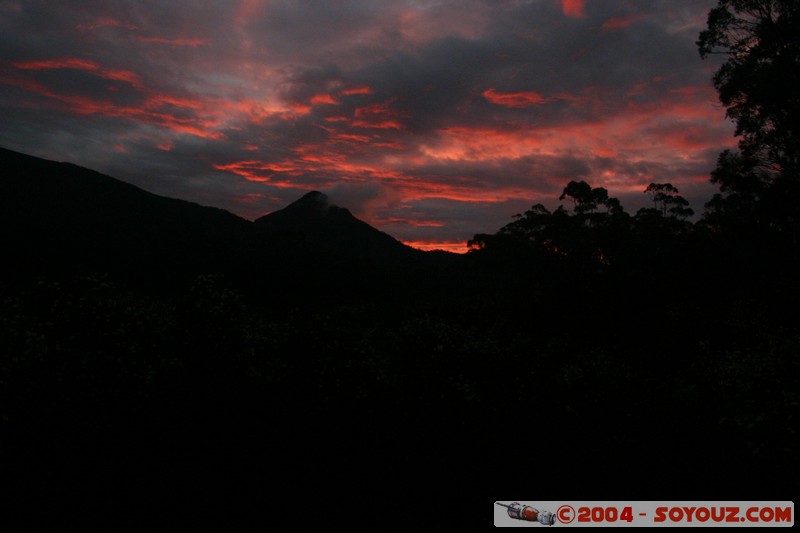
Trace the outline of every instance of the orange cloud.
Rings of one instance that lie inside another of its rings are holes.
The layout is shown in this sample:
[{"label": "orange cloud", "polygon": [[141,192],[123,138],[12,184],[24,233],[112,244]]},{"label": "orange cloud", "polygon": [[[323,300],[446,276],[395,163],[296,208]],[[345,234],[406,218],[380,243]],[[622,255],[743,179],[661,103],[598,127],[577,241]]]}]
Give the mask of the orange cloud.
[{"label": "orange cloud", "polygon": [[255,160],[248,160],[225,164],[216,164],[212,165],[214,169],[231,172],[249,181],[267,183],[271,186],[278,188],[286,188],[306,190],[312,190],[320,188],[320,184],[309,185],[301,183],[296,180],[281,177],[280,173],[286,173],[287,177],[297,176],[299,167],[292,162],[287,161],[272,163]]},{"label": "orange cloud", "polygon": [[459,254],[463,254],[469,251],[469,248],[464,241],[424,241],[420,240],[416,241],[409,241],[407,240],[402,242],[410,247],[425,251],[441,250]]},{"label": "orange cloud", "polygon": [[311,106],[306,105],[298,103],[293,103],[289,106],[292,112],[298,115],[305,115],[310,113],[312,109]]},{"label": "orange cloud", "polygon": [[502,106],[512,108],[522,108],[536,105],[540,105],[551,101],[544,97],[539,93],[531,91],[527,92],[503,93],[497,92],[493,87],[481,93],[491,103]]},{"label": "orange cloud", "polygon": [[420,147],[420,151],[427,157],[434,160],[465,161],[489,161],[499,159],[516,159],[530,155],[554,155],[555,151],[552,142],[561,142],[548,130],[542,131],[531,129],[513,130],[507,131],[503,129],[490,127],[452,127],[439,130],[439,139],[435,142]]},{"label": "orange cloud", "polygon": [[[589,154],[610,158],[622,156],[654,161],[669,161],[675,159],[675,149],[683,150],[683,156],[694,155],[704,158],[702,151],[725,143],[723,139],[710,133],[720,128],[721,135],[730,135],[724,128],[725,120],[718,110],[704,103],[713,100],[713,87],[684,87],[673,91],[676,96],[641,105],[630,102],[624,109],[609,115],[577,123],[551,125],[544,127],[527,126],[514,128],[489,126],[475,127],[449,127],[438,130],[439,138],[420,146],[420,151],[425,157],[442,161],[476,161],[487,162],[503,159],[516,159],[527,156],[567,156],[573,154]],[[595,106],[596,101],[575,99],[575,105]]]}]

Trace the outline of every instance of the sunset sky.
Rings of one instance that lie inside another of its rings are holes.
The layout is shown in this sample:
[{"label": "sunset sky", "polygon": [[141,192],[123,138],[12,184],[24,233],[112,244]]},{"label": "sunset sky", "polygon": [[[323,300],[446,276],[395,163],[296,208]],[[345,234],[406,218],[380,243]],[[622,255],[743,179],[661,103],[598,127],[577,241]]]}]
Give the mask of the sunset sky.
[{"label": "sunset sky", "polygon": [[700,60],[695,43],[715,0],[323,0],[84,1],[0,0],[0,146],[45,158],[77,163],[135,184],[151,192],[223,208],[252,219],[282,207],[311,190],[319,190],[376,227],[407,243],[457,249],[477,232],[493,232],[535,203],[557,207],[559,194],[570,179],[608,188],[632,214],[647,202],[642,190],[651,182],[673,182],[699,212],[713,192],[708,176],[721,149],[735,146],[732,127],[709,81],[718,63]]}]

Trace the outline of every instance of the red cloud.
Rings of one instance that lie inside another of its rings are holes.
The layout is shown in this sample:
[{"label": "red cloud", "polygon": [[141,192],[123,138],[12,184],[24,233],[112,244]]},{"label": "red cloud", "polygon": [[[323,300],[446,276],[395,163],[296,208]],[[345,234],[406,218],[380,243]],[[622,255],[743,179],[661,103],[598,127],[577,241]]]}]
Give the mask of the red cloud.
[{"label": "red cloud", "polygon": [[313,105],[323,104],[332,105],[338,105],[339,103],[332,95],[325,93],[315,94],[310,100],[310,103]]},{"label": "red cloud", "polygon": [[141,83],[137,74],[131,71],[125,70],[116,70],[104,69],[98,64],[91,61],[78,58],[59,58],[60,59],[30,61],[13,63],[15,67],[21,70],[35,70],[69,69],[86,71],[102,78],[117,81],[123,81],[138,87]]},{"label": "red cloud", "polygon": [[586,16],[584,12],[584,0],[560,0],[562,7],[563,12],[565,16],[576,18],[583,18]]},{"label": "red cloud", "polygon": [[522,108],[536,105],[540,105],[551,101],[544,97],[539,93],[531,91],[527,92],[505,93],[498,93],[493,87],[481,93],[485,98],[492,103],[498,105],[511,108]]},{"label": "red cloud", "polygon": [[360,87],[355,87],[343,90],[341,94],[345,96],[362,95],[370,95],[374,93],[373,89],[367,86],[358,86]]},{"label": "red cloud", "polygon": [[440,137],[437,143],[429,146],[422,147],[422,152],[429,158],[433,160],[466,161],[488,161],[500,159],[516,159],[534,154],[541,155],[552,155],[554,150],[552,141],[560,142],[548,131],[541,131],[529,129],[515,131],[492,127],[453,127],[439,130]]},{"label": "red cloud", "polygon": [[96,63],[91,61],[77,58],[59,58],[61,59],[42,60],[38,60],[13,63],[14,67],[24,70],[36,70],[59,69],[77,69],[91,71],[95,71],[100,70],[100,66]]},{"label": "red cloud", "polygon": [[[595,157],[624,159],[638,161],[672,161],[678,158],[682,160],[705,157],[705,151],[725,143],[725,136],[730,135],[723,117],[715,109],[702,104],[712,96],[712,89],[688,87],[675,91],[684,98],[678,99],[671,97],[645,105],[629,104],[625,110],[610,116],[598,116],[592,120],[569,124],[553,125],[541,128],[530,126],[512,128],[501,126],[451,127],[438,130],[439,138],[420,147],[420,152],[428,159],[442,161],[465,161],[486,162],[518,159],[529,156],[572,156],[577,153],[586,159]],[[594,107],[594,102],[589,101],[584,104]]]},{"label": "red cloud", "polygon": [[152,37],[140,36],[136,38],[141,42],[149,43],[166,44],[172,46],[178,46],[197,47],[205,44],[205,40],[194,38],[185,38],[171,39],[159,37]]},{"label": "red cloud", "polygon": [[628,27],[634,23],[645,18],[645,14],[636,14],[638,15],[624,16],[618,16],[612,17],[604,22],[601,27],[601,30],[606,31],[611,31],[623,29]]},{"label": "red cloud", "polygon": [[389,217],[385,218],[381,218],[380,222],[387,224],[406,225],[414,227],[442,227],[446,226],[445,222],[435,220],[415,219],[399,217]]},{"label": "red cloud", "polygon": [[352,126],[355,127],[371,129],[403,129],[403,124],[399,121],[392,119],[376,120],[372,119],[370,120],[357,120],[352,122]]},{"label": "red cloud", "polygon": [[[133,120],[166,128],[172,131],[209,139],[219,139],[225,136],[216,129],[222,121],[222,117],[216,118],[211,111],[220,107],[211,102],[176,97],[168,94],[161,94],[145,91],[135,73],[129,71],[103,69],[96,63],[80,59],[68,58],[64,59],[22,62],[14,65],[21,70],[42,70],[64,68],[83,70],[105,79],[130,82],[138,89],[143,91],[143,101],[137,106],[121,105],[107,99],[98,99],[85,96],[60,93],[34,80],[17,77],[3,77],[0,82],[20,88],[28,92],[49,98],[62,108],[79,115],[96,115]],[[170,107],[179,107],[199,111],[195,116],[179,116],[171,112]],[[203,109],[209,113],[202,113]]]},{"label": "red cloud", "polygon": [[264,182],[277,188],[286,188],[312,190],[319,187],[302,184],[293,179],[281,178],[280,173],[286,173],[287,177],[293,177],[298,175],[298,170],[300,167],[293,162],[287,160],[282,162],[272,163],[255,160],[248,160],[225,164],[213,164],[214,169],[231,172],[240,176],[249,181],[256,182]]},{"label": "red cloud", "polygon": [[[164,44],[172,46],[181,46],[196,47],[205,44],[204,40],[196,38],[182,38],[172,39],[161,37],[151,37],[140,35],[135,38],[140,42],[149,43]],[[135,25],[123,22],[117,19],[107,17],[96,20],[96,22],[88,24],[81,24],[75,27],[80,31],[95,30],[102,27],[113,27],[126,29],[136,32],[140,32],[141,28]]]},{"label": "red cloud", "polygon": [[373,129],[403,129],[405,125],[400,121],[407,116],[391,108],[392,100],[384,102],[368,105],[356,108],[354,113],[356,120],[350,124],[354,127]]},{"label": "red cloud", "polygon": [[120,20],[107,17],[96,20],[96,22],[88,24],[82,24],[75,27],[79,30],[94,30],[100,27],[117,27],[130,30],[139,30],[138,26],[120,21]]},{"label": "red cloud", "polygon": [[[290,188],[310,190],[323,188],[343,179],[358,182],[382,183],[399,194],[408,201],[430,198],[438,198],[469,202],[499,202],[520,195],[520,190],[494,191],[489,195],[485,189],[478,189],[457,179],[452,183],[437,181],[431,177],[418,175],[407,161],[401,161],[396,164],[401,168],[395,168],[385,160],[365,161],[359,158],[374,151],[374,145],[365,145],[361,152],[342,151],[335,139],[326,143],[300,145],[293,149],[297,157],[276,162],[253,160],[247,160],[214,165],[215,169],[234,173],[250,181],[261,182],[280,188]],[[419,225],[431,227],[439,227],[435,221],[423,221]]]},{"label": "red cloud", "polygon": [[[724,142],[710,134],[718,130],[725,134],[723,117],[703,104],[711,95],[711,88],[684,87],[660,100],[641,104],[629,103],[624,109],[606,110],[601,96],[588,91],[585,96],[559,94],[547,98],[535,92],[502,93],[493,88],[484,92],[484,97],[498,105],[517,107],[542,104],[548,101],[568,101],[571,106],[585,107],[594,117],[581,121],[539,126],[488,122],[480,127],[452,126],[439,129],[437,138],[420,139],[405,135],[402,125],[402,113],[393,107],[394,99],[355,108],[353,121],[339,114],[316,125],[327,133],[324,140],[296,145],[291,149],[294,155],[282,161],[240,161],[214,167],[279,188],[318,189],[343,180],[367,183],[380,183],[406,202],[435,198],[470,203],[503,202],[515,198],[547,195],[533,188],[536,183],[557,188],[576,176],[569,161],[588,161],[586,179],[617,192],[640,191],[647,182],[657,179],[647,173],[670,162],[680,161],[682,165],[702,160],[708,150]],[[481,178],[471,175],[469,169],[508,164],[521,165],[529,158],[531,166],[531,181],[521,177],[515,182],[488,184]],[[375,222],[402,227],[439,227],[439,222],[423,218],[391,216]],[[465,249],[464,243],[414,242],[421,248]],[[446,171],[439,175],[439,168],[452,168],[462,164],[463,174]],[[397,122],[398,129],[379,131],[384,122]],[[370,131],[352,129],[366,127],[374,128]]]}]

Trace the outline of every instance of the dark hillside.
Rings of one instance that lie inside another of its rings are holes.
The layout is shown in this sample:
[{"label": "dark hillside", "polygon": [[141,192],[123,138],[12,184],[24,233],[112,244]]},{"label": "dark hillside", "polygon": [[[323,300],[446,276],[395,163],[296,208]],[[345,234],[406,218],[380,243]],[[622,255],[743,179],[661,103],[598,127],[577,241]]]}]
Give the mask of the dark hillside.
[{"label": "dark hillside", "polygon": [[499,487],[528,491],[544,477],[550,495],[574,494],[576,478],[592,480],[580,494],[598,499],[660,500],[781,499],[796,489],[798,330],[791,310],[800,292],[780,254],[759,257],[747,243],[679,215],[645,209],[631,217],[603,190],[572,182],[564,192],[587,190],[607,203],[606,210],[584,198],[572,211],[534,206],[494,234],[476,235],[468,255],[418,253],[357,219],[316,192],[251,224],[224,211],[160,197],[81,167],[0,151],[3,173],[1,241],[5,254],[0,299],[0,468],[13,491],[56,508],[74,505],[65,493],[113,504],[144,498],[155,508],[168,501],[201,519],[220,488],[260,517],[293,506],[294,497],[264,503],[250,487],[272,491],[298,481],[327,496],[329,508],[357,501],[365,524],[380,521],[387,501],[413,510],[391,524],[398,529],[452,519],[439,513],[441,500],[474,501]]},{"label": "dark hillside", "polygon": [[105,272],[118,274],[127,279],[147,277],[153,279],[163,276],[172,281],[187,275],[229,270],[242,261],[251,229],[251,223],[222,210],[155,195],[118,180],[72,164],[51,162],[0,148],[0,239],[9,259],[4,266],[27,276],[64,271],[79,273]]}]

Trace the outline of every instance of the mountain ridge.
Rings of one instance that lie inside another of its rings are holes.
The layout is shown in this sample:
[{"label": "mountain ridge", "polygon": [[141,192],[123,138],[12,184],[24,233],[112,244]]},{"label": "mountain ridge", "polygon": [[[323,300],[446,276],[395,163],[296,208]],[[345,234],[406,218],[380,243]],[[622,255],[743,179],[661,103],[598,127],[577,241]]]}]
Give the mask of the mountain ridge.
[{"label": "mountain ridge", "polygon": [[167,284],[204,273],[220,273],[263,284],[257,277],[300,275],[322,278],[327,268],[341,279],[377,278],[388,269],[397,270],[428,257],[433,261],[441,261],[441,254],[430,254],[410,247],[352,215],[349,209],[332,204],[326,195],[318,191],[311,191],[283,208],[251,221],[219,208],[204,206],[185,200],[161,196],[99,172],[70,163],[52,161],[0,148],[0,167],[3,171],[0,187],[0,242],[14,259],[2,268],[15,274],[27,276],[48,275],[52,272],[110,272],[125,279],[152,278]]},{"label": "mountain ridge", "polygon": [[353,254],[357,256],[374,256],[382,258],[419,253],[421,252],[410,247],[354,216],[348,209],[331,203],[327,195],[318,191],[312,191],[285,207],[256,219],[253,224],[267,235],[298,239],[312,246],[332,252]]}]

